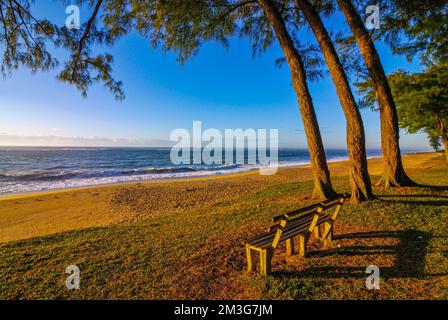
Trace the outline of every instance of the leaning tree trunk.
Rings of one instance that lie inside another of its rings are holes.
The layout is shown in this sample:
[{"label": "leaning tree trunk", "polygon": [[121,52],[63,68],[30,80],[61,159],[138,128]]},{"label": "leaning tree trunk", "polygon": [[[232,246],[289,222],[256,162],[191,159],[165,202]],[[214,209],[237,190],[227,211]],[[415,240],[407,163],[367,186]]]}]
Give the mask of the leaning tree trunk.
[{"label": "leaning tree trunk", "polygon": [[273,28],[278,39],[290,68],[294,88],[297,95],[309,149],[312,167],[314,184],[314,196],[324,199],[334,197],[336,193],[333,188],[331,182],[322,140],[311,96],[307,85],[305,69],[304,68],[302,58],[296,49],[284,23],[282,16],[272,0],[258,0],[269,22]]},{"label": "leaning tree trunk", "polygon": [[436,120],[440,130],[440,133],[444,147],[446,159],[448,163],[448,129],[447,129],[443,120],[440,114],[441,113],[436,113]]},{"label": "leaning tree trunk", "polygon": [[352,199],[353,203],[372,199],[373,196],[370,177],[368,173],[364,128],[361,116],[353,95],[345,72],[329,35],[319,15],[310,3],[306,0],[295,0],[296,5],[300,8],[309,24],[315,36],[324,55],[325,60],[336,88],[337,94],[345,115],[347,124],[347,144],[350,166],[350,179]]},{"label": "leaning tree trunk", "polygon": [[395,186],[404,186],[415,185],[412,181],[406,174],[403,167],[402,162],[399,144],[399,131],[397,111],[387,79],[377,51],[371,38],[363,23],[361,18],[350,0],[337,0],[338,3],[348,23],[360,49],[364,61],[366,65],[375,90],[380,112],[381,130],[381,145],[384,162],[384,172],[379,184],[386,187]]}]

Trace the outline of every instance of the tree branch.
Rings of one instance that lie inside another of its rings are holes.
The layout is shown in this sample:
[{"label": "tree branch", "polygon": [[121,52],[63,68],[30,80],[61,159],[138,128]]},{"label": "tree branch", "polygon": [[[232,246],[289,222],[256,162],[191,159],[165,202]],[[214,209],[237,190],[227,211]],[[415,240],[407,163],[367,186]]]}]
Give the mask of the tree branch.
[{"label": "tree branch", "polygon": [[86,25],[86,27],[83,34],[80,39],[77,52],[75,55],[74,62],[74,66],[72,72],[71,80],[73,81],[75,76],[76,68],[80,60],[81,55],[84,47],[84,44],[89,34],[100,8],[103,1],[104,0],[98,0],[95,6],[94,11],[88,21]]}]

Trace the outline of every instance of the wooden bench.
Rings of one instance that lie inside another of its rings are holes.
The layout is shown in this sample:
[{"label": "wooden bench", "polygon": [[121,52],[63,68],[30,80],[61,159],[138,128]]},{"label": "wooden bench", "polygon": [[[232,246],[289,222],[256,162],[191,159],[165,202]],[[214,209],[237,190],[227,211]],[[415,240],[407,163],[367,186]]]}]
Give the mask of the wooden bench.
[{"label": "wooden bench", "polygon": [[[326,245],[332,240],[333,234],[333,226],[338,214],[344,203],[349,197],[346,193],[334,199],[329,200],[300,209],[292,212],[274,217],[272,223],[267,232],[258,235],[248,240],[246,244],[246,252],[247,256],[248,272],[254,271],[255,267],[255,259],[259,255],[260,267],[260,273],[267,276],[271,271],[271,260],[275,250],[280,242],[286,242],[286,255],[289,256],[295,253],[294,246],[294,238],[298,236],[299,242],[299,247],[298,254],[303,257],[307,252],[307,244],[312,234]],[[331,208],[335,208],[334,211],[330,211]]]}]

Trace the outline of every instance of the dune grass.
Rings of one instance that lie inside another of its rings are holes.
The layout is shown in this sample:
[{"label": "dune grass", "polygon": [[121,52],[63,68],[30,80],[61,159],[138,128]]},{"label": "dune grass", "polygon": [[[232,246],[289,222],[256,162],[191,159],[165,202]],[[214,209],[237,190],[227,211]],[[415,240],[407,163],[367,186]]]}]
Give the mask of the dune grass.
[{"label": "dune grass", "polygon": [[[311,181],[279,180],[271,184],[256,183],[257,178],[241,177],[242,185],[250,183],[251,187],[231,192],[240,185],[231,184],[228,191],[183,207],[174,200],[173,206],[160,214],[138,218],[105,226],[84,228],[0,244],[0,298],[7,299],[268,299],[448,299],[448,167],[442,157],[435,157],[410,171],[412,177],[424,187],[392,189],[375,188],[377,200],[359,206],[349,205],[345,206],[336,224],[335,233],[336,237],[331,246],[324,248],[317,242],[312,242],[309,257],[302,259],[296,256],[286,258],[281,247],[273,261],[273,274],[267,277],[245,274],[245,251],[242,242],[251,235],[262,230],[273,215],[313,203],[307,196],[313,190]],[[65,267],[76,264],[81,269],[81,290],[68,290],[65,286]],[[368,291],[365,286],[365,268],[371,264],[379,266],[381,274],[381,289]],[[132,188],[120,187],[110,201],[122,209],[120,200],[127,199]],[[348,178],[336,175],[333,179],[336,189],[340,192],[348,191]],[[145,204],[135,203],[130,210],[143,210]]]}]

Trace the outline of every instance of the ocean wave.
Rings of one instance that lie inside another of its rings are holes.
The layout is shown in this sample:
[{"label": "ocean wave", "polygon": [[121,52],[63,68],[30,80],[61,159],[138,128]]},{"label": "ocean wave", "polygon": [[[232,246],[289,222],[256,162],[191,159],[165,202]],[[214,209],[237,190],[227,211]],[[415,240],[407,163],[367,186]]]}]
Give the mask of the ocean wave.
[{"label": "ocean wave", "polygon": [[76,177],[80,173],[76,172],[64,172],[60,173],[50,172],[33,172],[29,173],[12,173],[0,174],[0,180],[13,181],[28,181],[49,180],[62,180]]},{"label": "ocean wave", "polygon": [[185,166],[165,167],[161,167],[157,168],[153,167],[147,168],[140,168],[124,170],[121,171],[122,174],[138,174],[153,173],[188,172],[212,171],[227,169],[239,168],[241,165],[231,164],[222,164],[224,165],[198,166]]},{"label": "ocean wave", "polygon": [[169,168],[153,168],[157,170],[147,171],[152,168],[146,169],[146,173],[119,175],[100,176],[92,177],[82,177],[78,176],[65,179],[17,180],[11,180],[0,183],[0,194],[5,194],[42,191],[49,190],[63,189],[87,186],[102,185],[120,183],[173,179],[192,178],[235,173],[249,171],[258,169],[261,166],[255,165],[226,165],[215,166],[214,170],[204,170],[204,167],[191,167],[195,170],[174,171]]},{"label": "ocean wave", "polygon": [[0,172],[0,181],[18,182],[37,181],[51,181],[75,179],[96,178],[110,178],[124,176],[130,177],[151,174],[157,175],[166,174],[189,173],[193,174],[199,172],[210,172],[215,171],[236,169],[240,167],[239,165],[226,165],[206,166],[181,166],[163,167],[137,168],[122,170],[102,170],[105,166],[100,166],[96,168],[88,169],[79,167],[77,170],[54,170],[59,169],[63,166],[55,166],[42,171],[20,172]]},{"label": "ocean wave", "polygon": [[197,169],[193,167],[166,167],[162,168],[148,168],[130,169],[121,171],[122,174],[137,174],[154,173],[175,172],[186,172],[190,171],[192,172],[197,171]]}]

